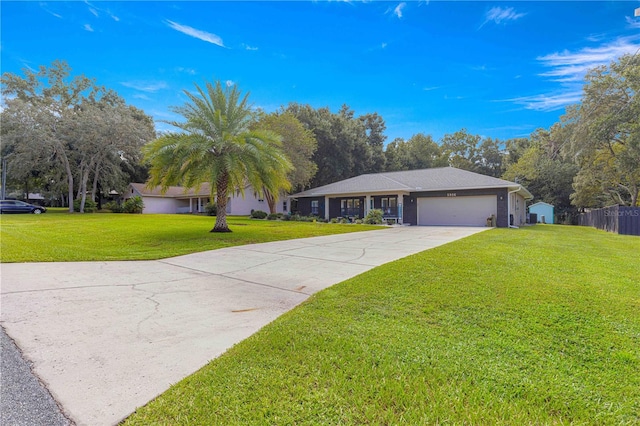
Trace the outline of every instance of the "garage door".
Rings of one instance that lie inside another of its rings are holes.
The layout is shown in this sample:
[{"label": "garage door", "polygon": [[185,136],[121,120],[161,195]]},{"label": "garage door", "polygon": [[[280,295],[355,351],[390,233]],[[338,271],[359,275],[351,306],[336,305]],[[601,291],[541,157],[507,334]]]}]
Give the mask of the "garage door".
[{"label": "garage door", "polygon": [[466,226],[486,226],[486,219],[492,214],[497,215],[497,199],[495,195],[487,196],[440,197],[426,197],[417,199],[418,207],[418,225],[443,225]]}]

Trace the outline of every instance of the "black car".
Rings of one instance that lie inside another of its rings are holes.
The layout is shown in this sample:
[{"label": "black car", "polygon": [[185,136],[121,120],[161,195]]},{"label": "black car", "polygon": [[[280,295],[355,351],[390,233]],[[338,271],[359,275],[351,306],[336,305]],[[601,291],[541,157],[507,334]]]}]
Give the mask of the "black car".
[{"label": "black car", "polygon": [[27,203],[17,200],[0,200],[0,213],[27,213],[40,214],[46,212],[46,208],[44,207]]}]

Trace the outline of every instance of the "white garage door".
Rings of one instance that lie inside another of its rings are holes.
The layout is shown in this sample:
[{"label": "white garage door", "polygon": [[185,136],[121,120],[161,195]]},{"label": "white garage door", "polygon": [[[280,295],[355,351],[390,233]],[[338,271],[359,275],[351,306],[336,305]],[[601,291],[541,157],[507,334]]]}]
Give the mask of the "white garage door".
[{"label": "white garage door", "polygon": [[426,197],[417,199],[418,205],[418,225],[443,225],[466,226],[486,226],[486,219],[492,214],[497,215],[497,199],[495,195],[487,196],[471,196],[449,197]]}]

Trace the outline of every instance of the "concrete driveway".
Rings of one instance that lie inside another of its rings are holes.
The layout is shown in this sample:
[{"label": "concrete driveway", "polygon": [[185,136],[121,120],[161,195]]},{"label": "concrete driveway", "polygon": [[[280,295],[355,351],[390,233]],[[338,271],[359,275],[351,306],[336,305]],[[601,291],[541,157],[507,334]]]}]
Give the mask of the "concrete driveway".
[{"label": "concrete driveway", "polygon": [[71,420],[80,425],[110,425],[118,422],[178,381],[194,372],[235,344],[308,298],[311,294],[382,264],[480,232],[488,228],[428,227],[394,227],[380,230],[242,246],[153,261],[1,264],[1,323],[33,365],[33,369]]}]

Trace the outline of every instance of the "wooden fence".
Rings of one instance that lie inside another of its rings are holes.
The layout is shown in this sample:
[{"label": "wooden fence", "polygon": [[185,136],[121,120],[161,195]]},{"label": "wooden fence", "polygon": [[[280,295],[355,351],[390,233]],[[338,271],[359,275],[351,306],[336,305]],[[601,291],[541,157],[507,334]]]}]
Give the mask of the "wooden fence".
[{"label": "wooden fence", "polygon": [[636,235],[640,236],[640,207],[611,206],[603,208],[591,210],[590,212],[580,214],[578,220],[578,224],[584,226],[592,226],[610,232],[626,235]]}]

